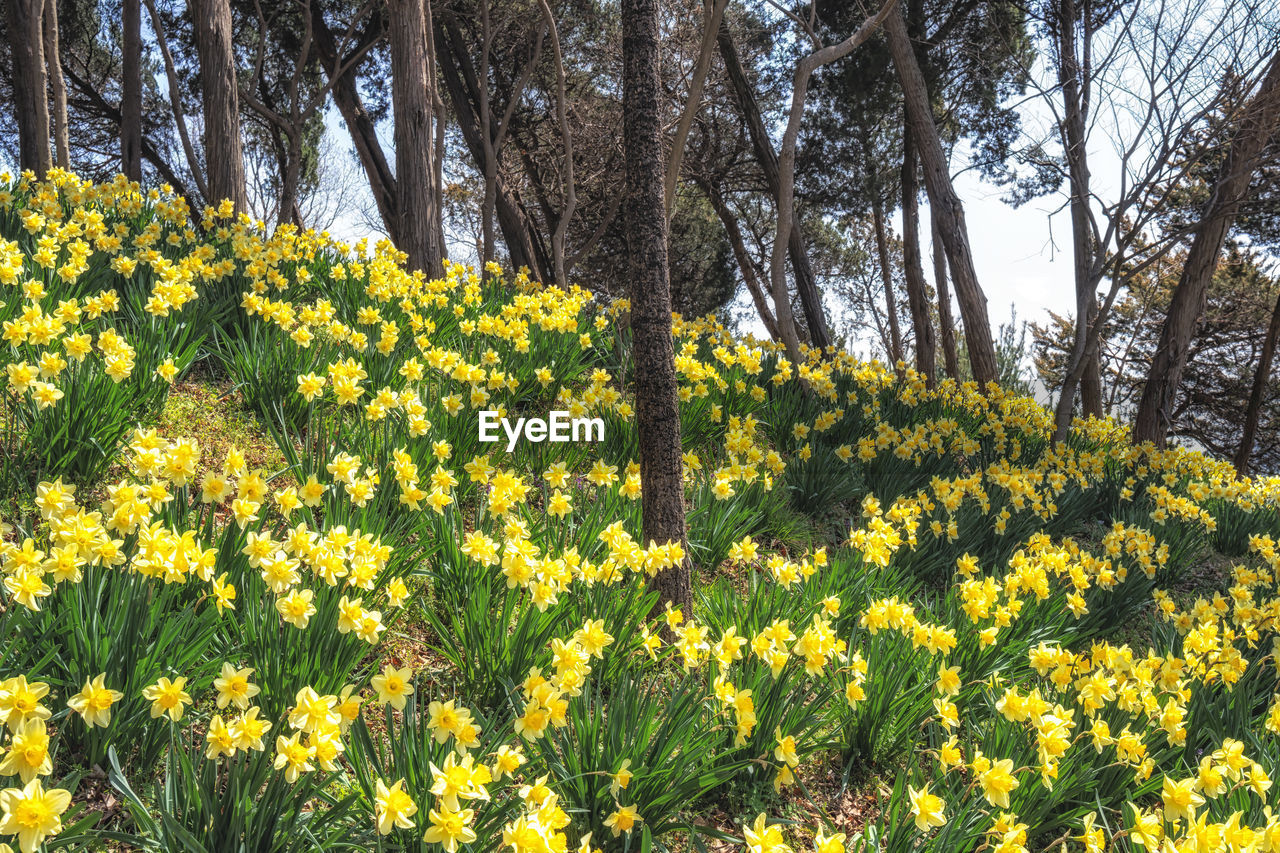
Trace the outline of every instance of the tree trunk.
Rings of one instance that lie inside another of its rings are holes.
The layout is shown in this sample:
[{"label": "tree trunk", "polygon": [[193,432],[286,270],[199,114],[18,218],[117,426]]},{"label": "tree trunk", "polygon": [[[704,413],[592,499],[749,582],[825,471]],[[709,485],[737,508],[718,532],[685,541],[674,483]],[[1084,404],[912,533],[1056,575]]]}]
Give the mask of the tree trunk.
[{"label": "tree trunk", "polygon": [[[622,0],[623,88],[626,196],[625,214],[628,245],[636,406],[642,490],[643,542],[687,544],[683,499],[682,453],[668,273],[666,216],[664,206],[664,166],[659,105],[659,41],[658,0]],[[658,573],[653,582],[662,599],[690,614],[693,602],[688,558]]]},{"label": "tree trunk", "polygon": [[538,0],[549,31],[556,70],[557,92],[556,113],[564,153],[562,179],[562,194],[563,202],[552,234],[552,255],[556,284],[563,289],[568,289],[565,244],[568,232],[577,204],[573,137],[568,118],[568,100],[565,68],[556,23],[547,0]]},{"label": "tree trunk", "polygon": [[[435,27],[435,39],[442,59],[441,65],[442,78],[464,141],[477,167],[483,174],[488,167],[478,119],[479,84],[456,21],[446,16]],[[507,186],[501,174],[495,168],[496,215],[512,267],[527,267],[533,280],[547,281],[552,267],[550,255],[538,240],[516,193]]]},{"label": "tree trunk", "polygon": [[19,146],[19,167],[24,170],[32,170],[41,180],[53,165],[50,148],[50,120],[47,94],[48,84],[43,45],[43,11],[45,0],[6,0],[8,29]]},{"label": "tree trunk", "polygon": [[[785,270],[786,252],[785,246],[795,221],[795,156],[809,82],[814,71],[847,55],[868,39],[890,13],[896,13],[897,0],[886,0],[878,13],[865,21],[850,37],[839,43],[818,48],[800,58],[795,69],[791,105],[778,156],[777,224],[770,265],[770,278],[777,311],[782,314],[780,302],[788,300]],[[826,332],[820,294],[814,311],[805,301],[806,312],[810,317],[810,330],[815,329],[813,318],[817,317],[819,326]],[[801,362],[798,347],[791,354],[793,362]],[[791,339],[784,339],[790,352],[792,348]]]},{"label": "tree trunk", "polygon": [[232,45],[232,21],[229,0],[192,0],[191,5],[200,70],[204,124],[204,152],[210,203],[215,205],[224,199],[231,199],[238,213],[248,210],[238,106],[238,85]]},{"label": "tree trunk", "polygon": [[925,81],[918,65],[902,15],[894,13],[886,18],[885,27],[891,54],[903,92],[907,123],[911,126],[923,169],[924,180],[931,207],[937,210],[943,244],[946,251],[965,329],[967,350],[974,378],[985,392],[987,383],[997,381],[998,377],[994,346],[987,314],[986,300],[975,271],[962,204],[952,184],[947,163],[933,118]]},{"label": "tree trunk", "polygon": [[302,162],[301,139],[295,132],[288,136],[282,178],[279,208],[277,212],[277,226],[292,222],[298,222],[301,218],[298,209],[298,199]]},{"label": "tree trunk", "polygon": [[436,51],[433,37],[434,25],[430,0],[422,0],[425,16],[424,42],[427,54],[427,81],[434,121],[433,160],[433,197],[435,201],[435,210],[432,219],[434,245],[439,247],[442,273],[447,254],[443,221],[444,168],[446,139],[444,115],[446,110],[440,92]]},{"label": "tree trunk", "polygon": [[[205,175],[198,160],[190,136],[181,103],[180,88],[177,75],[162,21],[153,0],[143,0],[146,4],[152,26],[165,68],[171,110],[187,164],[200,195],[206,205],[213,202]],[[171,168],[157,156],[154,147],[145,137],[141,137],[142,155],[151,162],[170,184],[177,188],[181,183],[174,179]],[[72,80],[82,91],[86,88],[75,82],[79,79],[72,73]],[[187,193],[182,193],[185,197],[192,198]],[[120,122],[125,121],[121,113]]]},{"label": "tree trunk", "polygon": [[1138,409],[1134,427],[1134,441],[1151,441],[1163,447],[1171,420],[1170,415],[1186,361],[1188,347],[1206,297],[1224,240],[1245,196],[1264,149],[1280,125],[1280,51],[1271,60],[1265,76],[1248,104],[1232,137],[1228,153],[1206,204],[1169,307]]},{"label": "tree trunk", "polygon": [[[399,245],[399,231],[396,181],[377,136],[374,123],[364,105],[356,84],[355,68],[343,69],[334,37],[324,18],[322,4],[310,3],[315,45],[322,65],[331,81],[334,102],[343,118],[368,181],[385,230],[393,244]],[[379,15],[376,6],[373,15]]]},{"label": "tree trunk", "polygon": [[121,117],[120,133],[122,173],[132,181],[142,181],[142,157],[141,153],[142,125],[141,29],[141,0],[123,0],[122,9],[123,39]]},{"label": "tree trunk", "polygon": [[443,247],[438,239],[441,210],[434,163],[435,144],[428,62],[426,0],[389,0],[390,29],[389,36],[397,186],[399,248],[407,254],[410,268],[423,270],[429,277],[443,275]]},{"label": "tree trunk", "polygon": [[769,308],[767,300],[748,251],[737,219],[724,200],[716,186],[709,181],[704,184],[704,189],[728,236],[738,265],[761,320],[772,340],[780,342],[781,336],[777,322]]},{"label": "tree trunk", "polygon": [[69,137],[67,110],[67,95],[61,63],[57,0],[45,0],[43,18],[43,30],[44,50],[52,107],[52,115],[55,163],[60,168],[70,170]]},{"label": "tree trunk", "polygon": [[1251,467],[1249,461],[1252,454],[1261,408],[1270,376],[1277,340],[1280,335],[1280,298],[1278,298],[1273,311],[1255,372],[1240,443],[1234,459],[1234,467],[1241,476],[1249,476]]},{"label": "tree trunk", "polygon": [[947,274],[946,257],[936,216],[931,216],[932,251],[935,283],[938,305],[940,338],[944,357],[944,368],[948,377],[956,381],[960,380],[959,362],[953,317],[951,310],[950,289]]},{"label": "tree trunk", "polygon": [[700,108],[705,83],[710,67],[714,44],[728,0],[704,0],[704,17],[702,38],[690,83],[688,96],[674,134],[671,152],[664,183],[665,212],[669,220],[672,214],[674,198],[689,132]]},{"label": "tree trunk", "polygon": [[903,132],[903,163],[901,173],[903,232],[904,273],[916,347],[915,360],[917,372],[923,375],[929,387],[933,387],[936,380],[936,345],[921,257],[919,238],[918,177],[918,163],[913,131],[908,123]]},{"label": "tree trunk", "polygon": [[[742,66],[726,20],[722,19],[717,35],[718,48],[724,63],[736,103],[746,123],[756,159],[760,166],[776,204],[780,185],[778,160],[755,98]],[[809,259],[800,224],[793,222],[788,241],[788,256],[791,263],[797,290],[804,308],[813,346],[825,349],[831,342],[821,307],[821,298]]]},{"label": "tree trunk", "polygon": [[877,193],[873,199],[873,220],[880,268],[886,303],[886,310],[890,335],[891,350],[889,354],[896,371],[898,362],[903,360],[903,348],[900,328],[897,315],[897,303],[887,242],[887,238],[883,212],[883,202]]},{"label": "tree trunk", "polygon": [[[1096,272],[1096,254],[1089,212],[1091,178],[1086,143],[1086,92],[1089,82],[1083,78],[1077,55],[1075,28],[1078,12],[1074,0],[1060,0],[1058,11],[1058,80],[1063,93],[1063,116],[1060,131],[1070,184],[1069,204],[1072,228],[1076,313],[1075,347],[1083,347],[1090,328],[1097,321]],[[1100,361],[1100,347],[1095,347],[1087,360],[1080,383],[1083,414],[1101,417],[1103,413]],[[1074,405],[1073,399],[1063,405]]]}]

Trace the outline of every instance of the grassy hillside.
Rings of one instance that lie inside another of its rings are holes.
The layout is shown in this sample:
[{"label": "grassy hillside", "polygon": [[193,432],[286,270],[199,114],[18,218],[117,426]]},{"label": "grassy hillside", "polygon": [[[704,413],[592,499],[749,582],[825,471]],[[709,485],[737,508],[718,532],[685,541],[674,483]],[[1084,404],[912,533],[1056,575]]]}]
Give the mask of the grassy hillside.
[{"label": "grassy hillside", "polygon": [[[1238,479],[1229,466],[1195,453],[1132,446],[1114,422],[1077,422],[1068,443],[1053,445],[1050,415],[1030,399],[922,379],[842,356],[791,365],[773,344],[736,339],[711,319],[676,320],[689,543],[638,542],[640,496],[625,308],[498,269],[451,268],[441,281],[406,272],[392,246],[342,246],[317,233],[260,227],[121,180],[98,186],[56,171],[47,184],[5,178],[0,193],[0,321],[2,328],[0,675],[0,836],[20,849],[309,850],[754,850],[1280,850],[1270,777],[1280,756],[1275,647],[1279,483]],[[561,410],[604,420],[603,442],[479,442],[479,411],[520,418]],[[688,556],[697,598],[692,613],[658,609],[645,577]]]}]

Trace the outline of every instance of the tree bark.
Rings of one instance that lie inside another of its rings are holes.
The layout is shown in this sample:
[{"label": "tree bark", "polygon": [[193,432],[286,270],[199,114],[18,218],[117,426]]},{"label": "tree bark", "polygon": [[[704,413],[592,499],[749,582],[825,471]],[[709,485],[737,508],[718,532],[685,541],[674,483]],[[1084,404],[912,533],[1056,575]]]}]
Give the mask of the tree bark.
[{"label": "tree bark", "polygon": [[13,89],[19,141],[19,165],[21,169],[32,171],[42,180],[53,164],[50,148],[50,120],[47,95],[48,83],[43,44],[43,12],[45,0],[5,0],[12,67]]},{"label": "tree bark", "polygon": [[[776,203],[779,196],[780,181],[777,156],[762,118],[758,104],[742,66],[726,20],[722,19],[717,35],[717,42],[736,103],[747,125],[754,153]],[[787,247],[797,290],[804,308],[811,341],[814,346],[824,349],[832,344],[822,311],[820,295],[799,224],[792,222]]]},{"label": "tree bark", "polygon": [[142,88],[141,65],[141,0],[123,0],[122,9],[123,38],[120,142],[121,146],[121,172],[132,181],[142,181]]},{"label": "tree bark", "polygon": [[444,250],[438,236],[442,212],[434,162],[435,140],[428,60],[426,0],[389,0],[391,81],[396,157],[398,247],[407,254],[410,268],[423,270],[428,276],[436,277],[443,274]]},{"label": "tree bark", "polygon": [[204,124],[204,155],[211,205],[226,199],[231,200],[237,212],[247,211],[248,207],[239,118],[238,87],[232,42],[232,20],[229,0],[192,0],[190,7],[193,15],[197,53],[199,58]]},{"label": "tree bark", "polygon": [[1280,126],[1280,52],[1276,52],[1254,95],[1246,106],[1231,141],[1227,156],[1206,203],[1166,316],[1157,348],[1143,391],[1134,425],[1134,441],[1153,441],[1158,446],[1164,446],[1171,421],[1170,415],[1187,358],[1188,347],[1204,304],[1223,244],[1267,144]]},{"label": "tree bark", "polygon": [[1280,298],[1278,298],[1273,311],[1255,372],[1239,446],[1234,459],[1234,467],[1241,476],[1249,476],[1251,469],[1250,462],[1262,405],[1270,377],[1277,341],[1280,336]]},{"label": "tree bark", "polygon": [[[668,273],[667,230],[664,202],[665,165],[661,140],[658,0],[621,0],[623,50],[623,101],[626,193],[625,216],[627,225],[636,406],[642,490],[643,542],[687,544],[683,499],[683,466]],[[657,573],[653,582],[662,599],[690,614],[693,603],[688,558]]]},{"label": "tree bark", "polygon": [[896,371],[898,362],[903,360],[903,350],[900,326],[898,321],[896,297],[889,254],[882,200],[877,193],[873,199],[873,221],[881,276],[885,294],[887,318],[891,345],[890,357]]},{"label": "tree bark", "polygon": [[953,316],[951,310],[950,290],[947,273],[946,257],[936,216],[931,216],[932,250],[935,284],[938,300],[939,330],[944,359],[944,369],[949,378],[959,381],[960,375],[957,346]]},{"label": "tree bark", "polygon": [[52,107],[52,116],[55,163],[59,168],[70,170],[69,137],[67,107],[67,97],[60,56],[60,44],[58,24],[58,7],[57,0],[45,0],[43,18],[43,30],[44,50]]},{"label": "tree bark", "polygon": [[924,376],[928,386],[933,387],[936,381],[936,345],[922,263],[919,239],[918,176],[918,161],[912,128],[909,124],[903,127],[903,161],[900,181],[902,197],[904,272],[916,348],[915,356],[916,370]]},{"label": "tree bark", "polygon": [[987,383],[997,381],[998,377],[994,346],[987,314],[986,300],[975,271],[962,204],[952,185],[947,162],[933,118],[925,82],[914,53],[902,15],[894,13],[885,18],[885,28],[893,61],[903,92],[907,122],[912,128],[919,154],[931,207],[937,209],[943,244],[946,251],[965,329],[967,348],[974,378],[985,393]]}]

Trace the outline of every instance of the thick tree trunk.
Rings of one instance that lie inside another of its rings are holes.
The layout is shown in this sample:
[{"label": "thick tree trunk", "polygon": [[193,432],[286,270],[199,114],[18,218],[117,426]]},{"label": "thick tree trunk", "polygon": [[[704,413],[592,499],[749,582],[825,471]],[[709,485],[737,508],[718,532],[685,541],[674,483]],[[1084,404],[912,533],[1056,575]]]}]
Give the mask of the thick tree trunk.
[{"label": "thick tree trunk", "polygon": [[301,139],[295,134],[291,134],[287,142],[288,148],[283,169],[279,207],[277,213],[277,226],[292,222],[299,225],[301,219],[298,202],[302,162]]},{"label": "thick tree trunk", "polygon": [[442,276],[444,251],[438,239],[441,210],[434,160],[435,144],[428,60],[426,0],[391,0],[388,4],[390,19],[389,35],[397,185],[399,248],[408,254],[410,268],[423,270],[428,276]]},{"label": "thick tree trunk", "polygon": [[1250,458],[1252,454],[1261,409],[1270,377],[1277,341],[1280,336],[1280,298],[1278,298],[1273,311],[1255,372],[1249,401],[1246,412],[1240,443],[1234,459],[1234,467],[1242,477],[1251,474]]},{"label": "thick tree trunk", "polygon": [[[717,43],[728,76],[735,101],[746,122],[754,153],[776,203],[779,195],[780,181],[778,160],[753,92],[742,66],[726,20],[722,19],[717,35]],[[787,247],[797,290],[804,308],[813,346],[826,349],[831,343],[821,306],[821,298],[812,269],[799,222],[792,223]]]},{"label": "thick tree trunk", "polygon": [[[668,271],[666,219],[664,205],[664,164],[659,106],[659,51],[658,0],[622,0],[623,84],[626,196],[625,212],[628,246],[636,405],[642,490],[643,542],[674,543],[686,546],[681,443]],[[693,604],[688,559],[659,572],[653,581],[663,600],[690,612]]]},{"label": "thick tree trunk", "polygon": [[43,21],[45,0],[5,0],[12,67],[13,89],[19,141],[19,167],[24,170],[32,170],[41,180],[53,165],[50,148],[50,121],[47,93],[48,89],[47,70],[43,46]]},{"label": "thick tree trunk", "polygon": [[903,136],[903,162],[900,182],[902,194],[904,272],[916,348],[915,356],[916,370],[923,375],[929,387],[933,387],[936,380],[936,345],[921,257],[919,238],[918,175],[918,163],[913,130],[907,124]]},{"label": "thick tree trunk", "polygon": [[141,65],[141,0],[123,0],[122,9],[123,39],[121,117],[120,133],[122,173],[132,181],[142,181],[142,88]]},{"label": "thick tree trunk", "polygon": [[[363,103],[356,84],[355,68],[343,69],[334,36],[324,18],[322,3],[309,3],[314,41],[319,58],[331,82],[334,102],[342,116],[369,184],[386,233],[394,244],[399,245],[399,225],[397,217],[396,181],[377,136],[374,123]],[[370,26],[377,25],[377,19]]]},{"label": "thick tree trunk", "polygon": [[975,271],[962,204],[952,184],[947,163],[933,118],[925,81],[918,65],[902,15],[894,13],[885,18],[885,29],[895,68],[903,91],[907,121],[914,135],[932,208],[936,209],[966,334],[966,344],[974,378],[984,390],[988,382],[996,382],[998,377],[994,346],[987,314],[986,300]]},{"label": "thick tree trunk", "polygon": [[943,352],[945,372],[949,378],[959,381],[960,375],[956,337],[953,316],[951,310],[950,290],[947,273],[946,257],[936,216],[931,216],[932,250],[935,284],[938,302],[940,340]]},{"label": "thick tree trunk", "polygon": [[230,198],[237,212],[246,211],[248,206],[239,119],[238,86],[232,44],[232,21],[229,0],[192,0],[191,4],[200,69],[204,123],[204,155],[211,205]]},{"label": "thick tree trunk", "polygon": [[1256,92],[1247,105],[1232,138],[1226,158],[1206,204],[1168,310],[1135,420],[1134,439],[1164,445],[1171,420],[1170,416],[1186,361],[1188,348],[1207,294],[1224,240],[1244,198],[1263,151],[1280,126],[1280,52],[1276,52]]},{"label": "thick tree trunk", "polygon": [[55,160],[55,164],[62,169],[70,169],[69,136],[67,109],[67,96],[60,56],[60,43],[58,23],[58,7],[57,0],[45,0],[43,34],[45,59],[46,63],[52,108],[52,117]]},{"label": "thick tree trunk", "polygon": [[873,221],[881,276],[885,295],[887,316],[891,347],[890,358],[897,370],[897,363],[903,359],[903,350],[900,326],[897,315],[897,304],[889,253],[883,210],[883,202],[877,193],[873,200]]}]

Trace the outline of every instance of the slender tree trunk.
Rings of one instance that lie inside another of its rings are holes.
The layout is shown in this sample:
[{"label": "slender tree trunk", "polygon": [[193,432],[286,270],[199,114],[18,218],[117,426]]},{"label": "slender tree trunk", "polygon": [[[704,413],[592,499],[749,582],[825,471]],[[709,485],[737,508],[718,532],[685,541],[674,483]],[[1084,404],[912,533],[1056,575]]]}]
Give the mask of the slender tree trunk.
[{"label": "slender tree trunk", "polygon": [[120,135],[121,149],[121,172],[132,181],[142,181],[142,143],[141,10],[141,0],[123,0],[122,8],[123,39],[121,117]]},{"label": "slender tree trunk", "polygon": [[50,121],[47,92],[48,88],[47,71],[43,46],[43,11],[45,0],[5,0],[12,67],[13,91],[18,129],[19,153],[19,166],[24,170],[32,170],[41,180],[53,165],[50,148]]},{"label": "slender tree trunk", "polygon": [[957,346],[953,316],[951,310],[950,290],[947,273],[946,257],[936,216],[931,216],[932,250],[935,284],[938,302],[939,324],[940,339],[943,351],[945,372],[949,378],[959,381],[960,375]]},{"label": "slender tree trunk", "polygon": [[1280,52],[1277,52],[1234,132],[1227,155],[1205,207],[1168,310],[1138,409],[1134,427],[1134,441],[1151,441],[1163,447],[1170,424],[1172,409],[1185,365],[1189,345],[1204,303],[1226,235],[1248,190],[1249,184],[1267,144],[1280,126]]},{"label": "slender tree trunk", "polygon": [[493,35],[489,0],[480,0],[479,5],[481,24],[481,51],[479,65],[483,72],[478,76],[480,136],[484,152],[482,173],[484,182],[480,214],[481,224],[480,255],[481,262],[486,265],[493,259],[495,250],[495,214],[498,159],[494,140],[493,115],[488,70],[491,60]]},{"label": "slender tree trunk", "polygon": [[1234,459],[1234,467],[1242,477],[1251,474],[1250,458],[1252,454],[1261,409],[1270,377],[1277,341],[1280,336],[1280,297],[1278,297],[1273,311],[1255,372],[1249,401],[1246,412],[1240,443]]},{"label": "slender tree trunk", "polygon": [[[435,27],[435,40],[442,60],[440,64],[443,83],[464,141],[477,168],[483,173],[488,167],[477,112],[479,100],[479,85],[476,73],[467,54],[461,31],[456,22],[445,13]],[[537,238],[516,192],[507,186],[495,165],[496,216],[511,263],[516,268],[527,267],[533,280],[547,281],[552,267],[550,255]]]},{"label": "slender tree trunk", "polygon": [[[780,185],[778,159],[749,82],[746,77],[726,20],[722,19],[717,35],[717,42],[736,103],[746,122],[754,153],[776,203]],[[787,246],[797,290],[804,308],[813,346],[825,349],[831,342],[822,312],[820,295],[799,224],[793,221]],[[785,331],[785,324],[780,312],[778,319],[779,324]]]},{"label": "slender tree trunk", "polygon": [[[625,217],[629,248],[629,269],[637,420],[642,490],[643,542],[674,542],[686,547],[681,440],[668,273],[666,216],[664,206],[664,163],[659,106],[659,49],[658,0],[622,0],[623,88],[626,194]],[[690,612],[693,604],[688,558],[658,573],[653,581],[663,600]]]},{"label": "slender tree trunk", "polygon": [[229,0],[192,0],[191,4],[200,69],[204,123],[204,149],[207,178],[211,205],[230,198],[238,213],[248,209],[239,117],[238,87],[232,42],[232,20]]},{"label": "slender tree trunk", "polygon": [[390,27],[389,33],[398,205],[397,216],[401,250],[408,255],[410,268],[423,270],[428,276],[442,276],[444,252],[438,237],[441,211],[434,160],[435,146],[428,60],[426,0],[389,0]]},{"label": "slender tree trunk", "polygon": [[902,15],[894,13],[885,18],[885,28],[893,61],[903,92],[908,124],[912,126],[931,207],[937,209],[942,239],[947,255],[965,329],[967,349],[975,380],[985,392],[987,383],[997,381],[998,377],[994,346],[987,314],[986,300],[975,271],[962,204],[952,185],[946,159],[933,118],[925,81],[918,65]]},{"label": "slender tree trunk", "polygon": [[704,0],[704,12],[703,33],[689,88],[689,93],[673,137],[672,147],[664,184],[665,211],[669,221],[672,214],[675,193],[689,132],[700,108],[706,79],[715,47],[715,41],[728,0]]},{"label": "slender tree trunk", "polygon": [[[897,0],[886,0],[878,13],[865,21],[851,36],[838,44],[821,47],[801,57],[795,68],[791,105],[778,156],[777,225],[770,266],[770,277],[776,308],[781,316],[781,302],[789,300],[785,271],[787,241],[795,222],[794,199],[795,157],[809,82],[814,70],[845,57],[871,36],[889,14],[896,14]],[[810,317],[810,332],[815,330],[814,317],[825,335],[825,320],[819,294],[813,311],[802,293],[802,300]],[[790,353],[793,361],[800,362],[798,346]],[[791,352],[793,341],[784,339]]]},{"label": "slender tree trunk", "polygon": [[44,50],[52,107],[52,116],[55,157],[55,164],[62,169],[70,169],[69,136],[67,109],[67,96],[60,55],[60,43],[58,23],[58,0],[45,0],[43,18],[43,30]]},{"label": "slender tree trunk", "polygon": [[[1080,385],[1082,409],[1086,416],[1103,417],[1105,413],[1103,401],[1101,371],[1101,342],[1093,348],[1086,362]],[[1092,325],[1097,322],[1098,312],[1096,300],[1088,308],[1088,324]]]},{"label": "slender tree trunk", "polygon": [[[377,136],[374,123],[363,103],[356,84],[354,68],[343,69],[334,36],[324,18],[322,4],[313,2],[309,4],[317,53],[329,79],[333,80],[332,91],[334,102],[342,116],[369,184],[386,233],[394,244],[399,245],[399,229],[396,181]],[[376,8],[373,15],[380,14]]]},{"label": "slender tree trunk", "polygon": [[564,154],[562,206],[557,219],[552,237],[552,253],[557,285],[562,288],[568,288],[566,270],[566,251],[565,246],[568,230],[575,212],[577,203],[574,163],[574,150],[573,137],[568,118],[568,99],[565,70],[558,33],[553,14],[546,0],[538,0],[549,31],[556,70],[557,99],[556,113]]},{"label": "slender tree trunk", "polygon": [[933,387],[936,381],[936,345],[921,257],[919,238],[918,175],[918,163],[913,131],[908,124],[903,132],[903,162],[901,174],[903,233],[904,274],[916,348],[915,356],[916,370],[923,375],[929,387]]},{"label": "slender tree trunk", "polygon": [[873,219],[878,256],[885,296],[887,316],[891,347],[890,358],[897,370],[897,362],[903,361],[903,348],[900,328],[897,315],[897,304],[889,253],[883,210],[883,202],[878,193],[873,197]]},{"label": "slender tree trunk", "polygon": [[717,187],[709,181],[703,185],[708,198],[721,221],[728,237],[741,273],[761,320],[772,340],[780,341],[781,337],[777,322],[769,308],[768,303],[743,237],[737,218],[724,200]]},{"label": "slender tree trunk", "polygon": [[[153,0],[143,0],[146,4],[154,33],[163,59],[168,87],[168,95],[173,116],[186,161],[201,197],[207,205],[214,202],[205,175],[197,158],[190,136],[181,103],[180,88],[174,64],[163,25]],[[166,178],[169,183],[177,187],[179,182],[175,181],[168,165],[155,155],[154,148],[145,138],[141,136],[142,153]],[[73,84],[77,78],[73,74]],[[121,114],[122,125],[124,120]]]},{"label": "slender tree trunk", "polygon": [[[1090,185],[1091,178],[1086,141],[1087,85],[1078,60],[1075,24],[1079,16],[1074,0],[1060,0],[1058,12],[1058,76],[1063,95],[1063,118],[1060,130],[1070,184],[1069,204],[1072,228],[1076,308],[1075,346],[1083,347],[1088,331],[1098,319],[1095,272],[1096,254],[1089,211]],[[1080,393],[1084,415],[1101,417],[1103,413],[1100,361],[1100,347],[1096,347],[1086,362],[1080,382]]]}]

